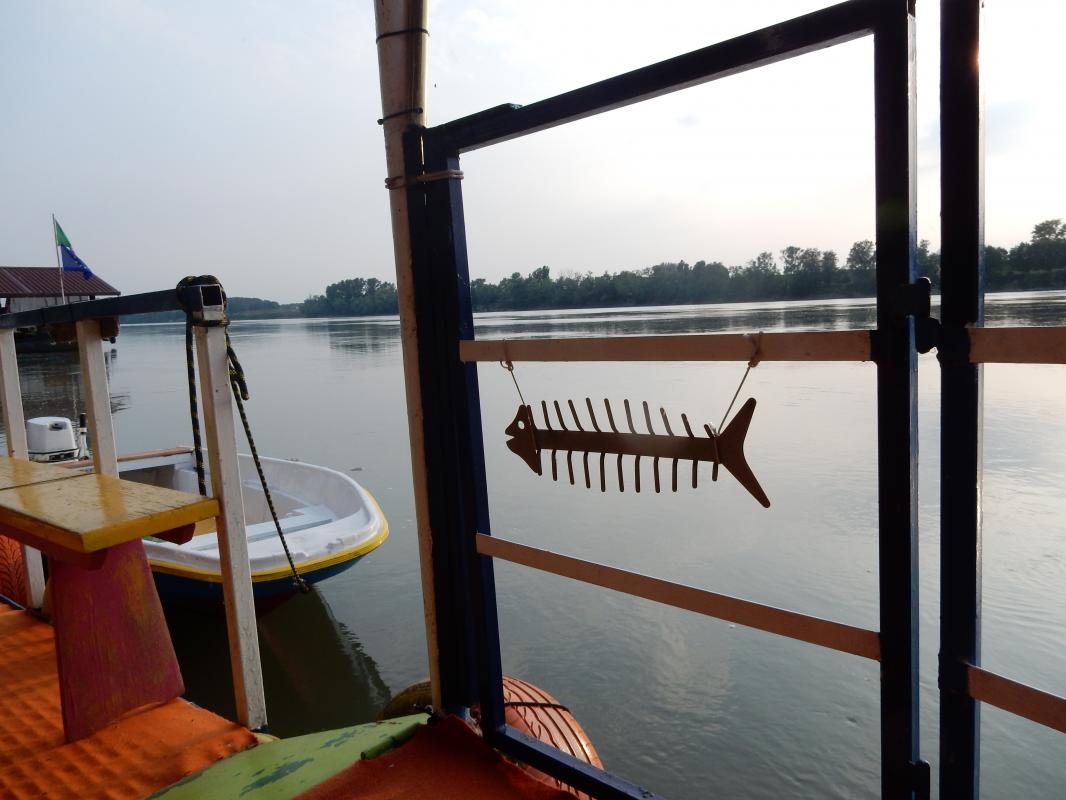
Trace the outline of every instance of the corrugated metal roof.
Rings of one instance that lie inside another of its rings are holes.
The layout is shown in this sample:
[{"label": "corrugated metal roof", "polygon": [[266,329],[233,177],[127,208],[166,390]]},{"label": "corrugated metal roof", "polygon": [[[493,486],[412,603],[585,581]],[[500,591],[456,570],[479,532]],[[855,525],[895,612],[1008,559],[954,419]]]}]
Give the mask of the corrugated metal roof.
[{"label": "corrugated metal roof", "polygon": [[[55,267],[22,267],[0,266],[0,297],[57,297],[61,296],[60,285],[60,270]],[[67,295],[115,296],[122,294],[105,281],[95,275],[86,280],[78,272],[66,272],[63,277],[63,287]]]}]

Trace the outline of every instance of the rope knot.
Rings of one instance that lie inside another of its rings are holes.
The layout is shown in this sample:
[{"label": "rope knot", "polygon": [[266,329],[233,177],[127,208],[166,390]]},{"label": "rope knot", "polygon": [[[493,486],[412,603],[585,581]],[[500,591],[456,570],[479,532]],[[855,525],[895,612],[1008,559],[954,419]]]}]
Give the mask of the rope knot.
[{"label": "rope knot", "polygon": [[763,332],[759,332],[747,335],[747,338],[752,342],[753,348],[752,355],[748,363],[749,369],[757,367],[760,363],[761,347]]}]

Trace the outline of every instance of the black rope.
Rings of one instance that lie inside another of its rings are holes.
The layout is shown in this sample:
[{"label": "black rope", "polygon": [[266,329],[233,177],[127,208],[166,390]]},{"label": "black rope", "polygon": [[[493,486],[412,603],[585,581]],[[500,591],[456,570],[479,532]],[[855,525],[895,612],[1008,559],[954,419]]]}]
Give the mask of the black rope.
[{"label": "black rope", "polygon": [[198,485],[201,496],[207,496],[196,395],[196,378],[192,342],[192,327],[223,327],[225,332],[229,382],[269,510],[291,571],[294,585],[303,593],[310,592],[310,587],[300,574],[290,551],[277,514],[256,447],[244,404],[250,397],[244,372],[231,343],[227,318],[215,321],[195,320],[184,302],[183,290],[194,285],[219,285],[224,310],[227,304],[227,296],[217,278],[209,275],[185,277],[177,286],[178,299],[186,313],[186,356],[190,398],[190,407]]}]

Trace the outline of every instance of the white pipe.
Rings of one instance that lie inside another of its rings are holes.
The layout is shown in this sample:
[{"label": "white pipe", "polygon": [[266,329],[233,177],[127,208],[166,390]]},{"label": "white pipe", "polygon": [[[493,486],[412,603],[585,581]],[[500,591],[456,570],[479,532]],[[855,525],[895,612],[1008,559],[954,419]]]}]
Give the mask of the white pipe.
[{"label": "white pipe", "polygon": [[439,659],[432,560],[432,533],[429,522],[424,440],[422,391],[418,366],[418,344],[413,287],[411,245],[409,232],[407,198],[402,179],[405,174],[402,134],[409,125],[425,125],[425,99],[427,9],[424,0],[375,0],[377,42],[387,176],[398,184],[388,192],[392,222],[402,349],[404,368],[413,482],[432,703],[435,708],[441,708]]}]

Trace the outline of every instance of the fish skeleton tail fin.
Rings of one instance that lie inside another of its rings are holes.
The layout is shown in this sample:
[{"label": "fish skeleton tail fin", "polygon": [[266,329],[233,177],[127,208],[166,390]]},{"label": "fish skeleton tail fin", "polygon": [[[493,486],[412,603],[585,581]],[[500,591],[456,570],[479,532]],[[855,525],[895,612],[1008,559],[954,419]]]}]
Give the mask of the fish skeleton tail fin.
[{"label": "fish skeleton tail fin", "polygon": [[758,502],[765,507],[770,507],[770,501],[747,463],[744,452],[744,443],[756,404],[755,398],[749,398],[718,437],[718,445],[719,461]]}]

